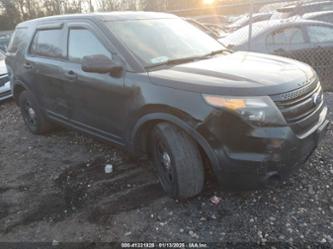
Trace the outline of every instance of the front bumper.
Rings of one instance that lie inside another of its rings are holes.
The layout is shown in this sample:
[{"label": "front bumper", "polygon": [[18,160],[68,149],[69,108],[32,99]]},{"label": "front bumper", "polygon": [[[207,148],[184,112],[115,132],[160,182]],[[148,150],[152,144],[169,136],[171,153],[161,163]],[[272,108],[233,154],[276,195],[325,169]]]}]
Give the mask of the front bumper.
[{"label": "front bumper", "polygon": [[246,190],[257,189],[269,185],[272,178],[284,179],[292,172],[304,164],[314,151],[328,128],[330,122],[326,119],[327,109],[326,106],[322,112],[321,117],[311,133],[304,137],[298,137],[290,127],[261,127],[253,129],[249,132],[245,132],[246,136],[240,132],[238,134],[230,132],[223,137],[229,137],[229,139],[223,141],[224,147],[219,147],[217,142],[211,143],[219,162],[218,167],[215,167],[215,173],[222,188],[226,190]]},{"label": "front bumper", "polygon": [[5,83],[4,85],[0,86],[0,101],[2,101],[8,99],[12,97],[11,87],[10,86],[10,82]]}]

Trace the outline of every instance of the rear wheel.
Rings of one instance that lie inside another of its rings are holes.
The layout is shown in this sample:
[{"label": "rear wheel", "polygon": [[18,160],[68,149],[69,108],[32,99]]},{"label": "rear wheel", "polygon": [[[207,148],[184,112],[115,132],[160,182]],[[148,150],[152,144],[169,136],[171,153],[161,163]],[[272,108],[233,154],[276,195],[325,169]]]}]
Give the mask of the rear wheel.
[{"label": "rear wheel", "polygon": [[155,164],[161,184],[166,193],[173,198],[185,199],[196,196],[198,194],[202,191],[204,183],[204,170],[203,163],[198,146],[185,132],[168,123],[160,123],[153,128],[151,142],[153,163]]},{"label": "rear wheel", "polygon": [[33,95],[28,91],[24,91],[20,94],[19,99],[19,104],[24,121],[26,125],[31,132],[35,134],[43,134],[49,132],[53,127],[53,126],[46,118],[42,111],[39,107]]}]

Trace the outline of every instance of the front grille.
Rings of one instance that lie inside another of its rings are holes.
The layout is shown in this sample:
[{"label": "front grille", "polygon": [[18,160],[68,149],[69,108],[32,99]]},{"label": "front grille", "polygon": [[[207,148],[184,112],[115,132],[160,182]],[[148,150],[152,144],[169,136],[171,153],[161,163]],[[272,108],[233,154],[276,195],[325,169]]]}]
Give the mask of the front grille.
[{"label": "front grille", "polygon": [[323,92],[320,83],[317,80],[300,89],[291,92],[285,93],[278,95],[270,96],[280,110],[286,120],[288,124],[299,137],[302,137],[306,134],[317,124],[319,120],[320,114],[324,107]]},{"label": "front grille", "polygon": [[315,81],[310,84],[308,84],[305,86],[295,91],[293,91],[285,93],[278,95],[273,96],[274,100],[276,100],[280,102],[282,101],[286,101],[299,98],[300,97],[312,91],[317,87],[318,87],[318,81]]},{"label": "front grille", "polygon": [[5,75],[0,75],[0,88],[2,86],[9,81],[9,78],[7,74]]}]

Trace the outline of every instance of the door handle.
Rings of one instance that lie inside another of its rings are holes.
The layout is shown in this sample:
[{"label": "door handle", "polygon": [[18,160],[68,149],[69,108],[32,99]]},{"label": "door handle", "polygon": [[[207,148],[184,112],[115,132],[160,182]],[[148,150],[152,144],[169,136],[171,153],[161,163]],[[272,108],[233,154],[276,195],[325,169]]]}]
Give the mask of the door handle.
[{"label": "door handle", "polygon": [[65,77],[69,80],[73,81],[77,80],[78,76],[74,71],[69,71],[65,73]]},{"label": "door handle", "polygon": [[28,62],[27,62],[25,63],[24,64],[24,68],[29,70],[32,69],[32,64]]}]

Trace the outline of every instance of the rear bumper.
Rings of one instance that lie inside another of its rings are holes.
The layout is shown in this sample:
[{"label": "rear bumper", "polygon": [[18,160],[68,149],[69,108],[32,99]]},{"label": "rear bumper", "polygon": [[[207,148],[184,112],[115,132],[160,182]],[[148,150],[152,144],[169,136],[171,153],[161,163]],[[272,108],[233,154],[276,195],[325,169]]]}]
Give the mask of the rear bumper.
[{"label": "rear bumper", "polygon": [[327,109],[325,108],[321,119],[314,128],[312,133],[305,137],[301,138],[296,135],[291,128],[287,127],[269,128],[261,128],[255,129],[249,134],[237,143],[244,144],[249,144],[253,143],[253,147],[258,147],[251,152],[238,149],[231,149],[226,146],[222,149],[215,150],[220,162],[216,174],[222,188],[226,190],[249,190],[261,188],[270,184],[270,180],[274,177],[284,180],[290,173],[297,169],[305,163],[317,147],[321,139],[328,130],[329,122],[326,118]]}]

